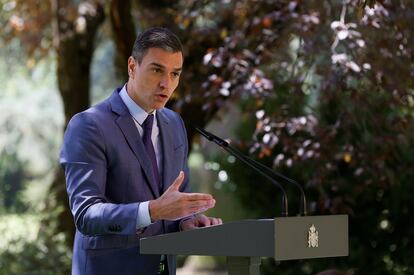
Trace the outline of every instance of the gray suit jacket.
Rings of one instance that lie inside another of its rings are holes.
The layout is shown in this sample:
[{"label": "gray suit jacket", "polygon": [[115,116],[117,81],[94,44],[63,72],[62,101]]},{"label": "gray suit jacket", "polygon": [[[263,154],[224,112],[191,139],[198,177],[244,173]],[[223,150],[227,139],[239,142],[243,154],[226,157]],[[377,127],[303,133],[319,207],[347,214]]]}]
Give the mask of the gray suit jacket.
[{"label": "gray suit jacket", "polygon": [[[72,266],[72,274],[145,274],[143,275],[156,274],[159,265],[160,255],[140,255],[139,250],[139,239],[143,237],[178,231],[179,221],[159,221],[137,232],[136,227],[137,210],[140,203],[160,196],[160,192],[151,172],[150,161],[146,153],[142,140],[127,108],[118,94],[121,89],[117,89],[107,100],[89,109],[74,116],[69,123],[65,135],[60,157],[60,162],[65,172],[70,206],[76,226]],[[167,189],[178,175],[180,170],[185,171],[185,180],[180,191],[188,192],[188,173],[187,158],[188,148],[186,132],[182,119],[173,111],[164,108],[157,111],[157,118],[160,131],[163,159],[163,192]],[[175,274],[175,257],[167,256],[170,274]]]}]

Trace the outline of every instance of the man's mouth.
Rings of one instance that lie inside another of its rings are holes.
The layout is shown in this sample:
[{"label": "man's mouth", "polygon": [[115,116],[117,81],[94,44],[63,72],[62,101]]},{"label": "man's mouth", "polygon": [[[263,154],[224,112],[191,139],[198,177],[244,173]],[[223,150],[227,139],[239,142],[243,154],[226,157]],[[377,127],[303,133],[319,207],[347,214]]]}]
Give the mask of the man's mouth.
[{"label": "man's mouth", "polygon": [[168,96],[165,94],[156,94],[155,97],[159,100],[164,100],[168,99]]}]

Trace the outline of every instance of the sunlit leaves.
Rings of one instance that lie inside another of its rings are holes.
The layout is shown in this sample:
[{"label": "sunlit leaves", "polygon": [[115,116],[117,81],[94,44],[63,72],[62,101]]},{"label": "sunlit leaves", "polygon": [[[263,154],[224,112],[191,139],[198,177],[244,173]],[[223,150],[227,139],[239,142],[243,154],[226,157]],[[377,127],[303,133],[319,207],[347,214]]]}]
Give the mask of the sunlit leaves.
[{"label": "sunlit leaves", "polygon": [[51,18],[50,1],[22,1],[24,0],[9,1],[3,0],[1,2],[3,12],[0,18],[3,27],[1,31],[2,35],[1,36],[3,44],[7,44],[14,40],[19,40],[20,47],[21,47],[26,51],[27,55],[35,58],[36,60],[44,57],[51,47]]},{"label": "sunlit leaves", "polygon": [[[312,211],[320,213],[347,213],[378,228],[394,228],[399,221],[384,217],[377,221],[370,216],[369,211],[359,212],[361,207],[371,207],[375,212],[394,204],[396,214],[399,202],[389,202],[399,195],[393,190],[399,186],[409,189],[414,161],[413,154],[414,140],[412,135],[414,122],[413,113],[414,67],[413,54],[414,36],[414,25],[406,23],[413,21],[414,1],[394,3],[387,1],[352,1],[268,1],[230,1],[235,19],[226,29],[227,36],[219,46],[210,48],[204,55],[204,65],[213,71],[203,85],[206,101],[206,110],[212,106],[222,106],[224,100],[232,100],[242,108],[242,120],[253,125],[251,135],[240,143],[253,156],[291,174],[302,182],[314,196],[310,202]],[[392,235],[385,235],[393,240],[388,243],[370,238],[376,245],[386,247],[387,253],[396,253],[402,244]],[[387,259],[390,270],[396,271],[395,265],[403,263],[390,254]],[[361,225],[363,232],[351,233],[362,239],[373,233]],[[382,230],[374,233],[382,237],[386,234],[396,234],[392,231]],[[400,203],[406,207],[410,199],[406,198]],[[368,246],[360,249],[372,249]]]}]

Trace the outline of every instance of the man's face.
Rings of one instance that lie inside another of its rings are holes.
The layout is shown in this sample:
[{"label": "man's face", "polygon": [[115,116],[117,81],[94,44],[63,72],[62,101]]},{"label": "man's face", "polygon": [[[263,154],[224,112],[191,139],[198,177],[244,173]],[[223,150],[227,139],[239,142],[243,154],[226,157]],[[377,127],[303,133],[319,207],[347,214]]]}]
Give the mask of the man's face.
[{"label": "man's face", "polygon": [[128,60],[128,66],[129,78],[127,88],[129,96],[142,108],[149,113],[156,109],[163,108],[178,85],[183,63],[183,57],[181,52],[172,53],[159,48],[150,48],[144,56],[140,65],[132,56]]}]

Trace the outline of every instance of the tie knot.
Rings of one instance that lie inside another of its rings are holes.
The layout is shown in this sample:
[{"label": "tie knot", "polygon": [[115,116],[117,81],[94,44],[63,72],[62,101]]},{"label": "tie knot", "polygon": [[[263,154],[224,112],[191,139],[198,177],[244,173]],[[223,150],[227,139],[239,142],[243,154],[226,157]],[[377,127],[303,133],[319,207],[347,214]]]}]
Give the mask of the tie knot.
[{"label": "tie knot", "polygon": [[149,114],[145,120],[143,124],[144,131],[149,130],[151,131],[152,129],[153,122],[154,116],[153,114]]}]

